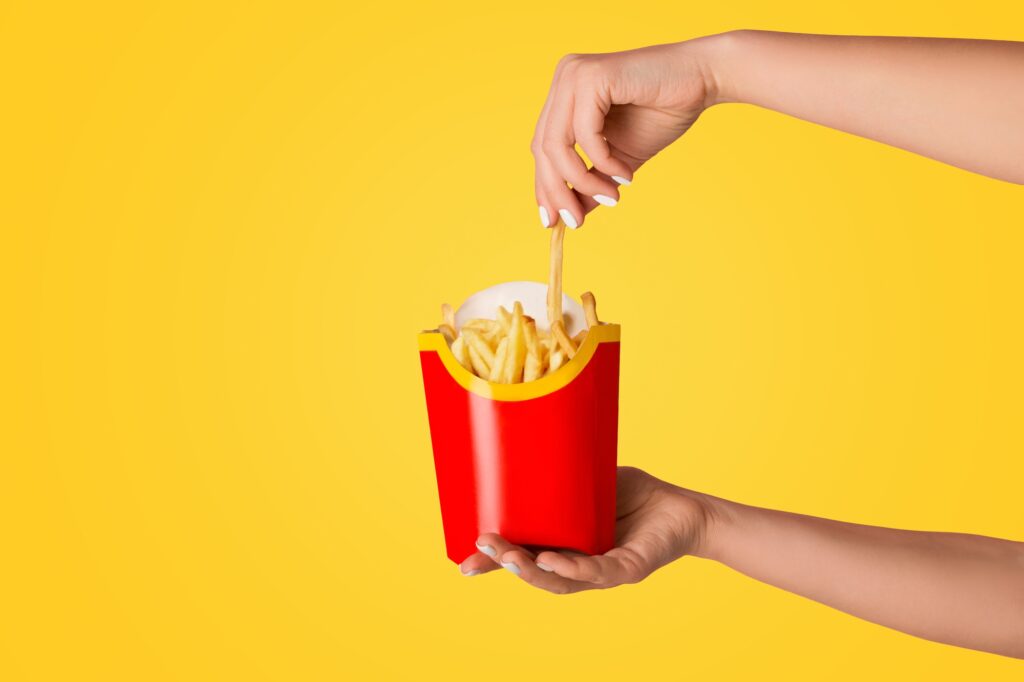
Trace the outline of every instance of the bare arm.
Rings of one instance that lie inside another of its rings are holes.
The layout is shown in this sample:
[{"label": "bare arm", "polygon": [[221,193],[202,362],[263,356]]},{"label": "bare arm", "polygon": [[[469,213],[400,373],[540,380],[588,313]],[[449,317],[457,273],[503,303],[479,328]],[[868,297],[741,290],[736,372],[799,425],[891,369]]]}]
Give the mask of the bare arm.
[{"label": "bare arm", "polygon": [[1024,543],[974,535],[910,531],[859,525],[747,506],[712,498],[703,498],[710,503],[712,523],[702,555],[717,560],[753,578],[815,600],[861,618],[931,640],[1024,658]]},{"label": "bare arm", "polygon": [[807,35],[746,31],[724,37],[729,44],[718,52],[715,70],[719,85],[718,102],[746,102],[879,141],[973,171],[1018,183],[1024,183],[1024,43],[978,40]]}]

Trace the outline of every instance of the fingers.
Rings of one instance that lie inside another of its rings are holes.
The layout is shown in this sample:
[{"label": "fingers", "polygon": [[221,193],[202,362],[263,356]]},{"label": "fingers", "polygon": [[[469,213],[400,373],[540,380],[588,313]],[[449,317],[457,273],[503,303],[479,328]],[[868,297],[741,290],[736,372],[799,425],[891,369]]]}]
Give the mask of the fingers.
[{"label": "fingers", "polygon": [[[615,206],[619,199],[619,185],[630,183],[633,171],[626,162],[618,158],[602,134],[604,118],[611,104],[610,98],[595,86],[596,69],[582,57],[571,54],[559,63],[546,101],[540,115],[531,148],[535,158],[536,174],[535,190],[541,222],[546,228],[555,225],[559,219],[569,228],[575,229],[582,225],[586,213],[596,205]],[[590,170],[575,149],[577,142],[594,164]]]},{"label": "fingers", "polygon": [[533,553],[519,546],[512,544],[497,534],[484,534],[477,540],[477,546],[495,562],[495,566],[501,566],[527,583],[555,594],[567,594],[593,588],[593,585],[571,580],[541,568],[535,562]]},{"label": "fingers", "polygon": [[477,552],[466,559],[459,565],[459,569],[462,574],[467,577],[471,577],[495,570],[501,567],[490,559],[491,558],[481,552]]},{"label": "fingers", "polygon": [[644,576],[634,562],[619,547],[603,555],[592,556],[582,555],[571,555],[560,552],[547,551],[539,553],[535,564],[551,568],[553,573],[571,581],[588,584],[592,588],[607,588],[636,582]]}]

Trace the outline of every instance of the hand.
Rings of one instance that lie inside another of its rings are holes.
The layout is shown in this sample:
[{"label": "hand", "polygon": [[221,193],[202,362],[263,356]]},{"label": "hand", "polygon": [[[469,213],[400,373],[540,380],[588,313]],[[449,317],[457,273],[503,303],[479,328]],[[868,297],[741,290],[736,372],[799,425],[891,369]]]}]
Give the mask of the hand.
[{"label": "hand", "polygon": [[[614,206],[619,199],[618,184],[630,184],[636,169],[684,133],[712,101],[715,80],[710,73],[706,56],[711,37],[670,45],[655,46],[619,53],[565,56],[558,64],[548,97],[539,118],[531,147],[535,160],[535,190],[543,225],[550,228],[561,218],[567,227],[575,228],[583,223],[584,215],[599,204]],[[578,145],[594,165],[590,170],[573,145]]]},{"label": "hand", "polygon": [[657,569],[684,555],[699,552],[708,531],[708,510],[696,495],[661,481],[638,469],[627,467],[618,467],[616,547],[602,556],[589,556],[571,552],[543,551],[538,554],[510,543],[497,534],[487,533],[478,538],[477,545],[481,550],[464,561],[459,569],[467,576],[504,567],[530,584],[557,594],[565,594],[591,589],[601,589],[640,581]]}]

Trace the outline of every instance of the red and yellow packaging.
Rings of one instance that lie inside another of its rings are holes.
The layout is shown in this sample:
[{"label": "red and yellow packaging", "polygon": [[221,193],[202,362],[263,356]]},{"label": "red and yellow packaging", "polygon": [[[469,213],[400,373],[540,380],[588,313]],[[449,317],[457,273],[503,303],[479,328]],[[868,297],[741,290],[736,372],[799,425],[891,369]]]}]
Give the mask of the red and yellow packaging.
[{"label": "red and yellow packaging", "polygon": [[592,326],[573,359],[555,372],[530,383],[496,384],[481,379],[458,363],[441,332],[423,332],[418,339],[447,554],[457,564],[476,552],[475,539],[483,532],[497,532],[514,544],[569,549],[596,555],[614,546],[620,327],[611,323]]}]

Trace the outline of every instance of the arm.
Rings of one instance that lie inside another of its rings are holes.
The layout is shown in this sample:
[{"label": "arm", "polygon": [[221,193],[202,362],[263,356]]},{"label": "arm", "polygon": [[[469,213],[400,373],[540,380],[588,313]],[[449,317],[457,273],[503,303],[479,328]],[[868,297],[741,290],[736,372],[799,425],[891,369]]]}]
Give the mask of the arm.
[{"label": "arm", "polygon": [[1024,658],[1024,543],[973,535],[899,530],[859,525],[747,506],[702,496],[703,502],[711,507],[712,529],[699,553],[756,579],[815,600],[855,616],[927,639]]},{"label": "arm", "polygon": [[[619,187],[630,183],[636,169],[688,130],[704,110],[714,105],[733,102],[749,103],[890,144],[992,177],[1024,184],[1024,43],[974,40],[831,36],[739,31],[677,43],[609,54],[569,55],[559,63],[546,102],[540,114],[531,147],[535,158],[535,190],[543,224],[548,228],[561,219],[568,227],[577,228],[596,205],[614,206],[620,198]],[[594,165],[589,169],[573,146],[581,147]]]},{"label": "arm", "polygon": [[481,551],[466,560],[460,568],[465,575],[474,575],[502,566],[533,586],[561,594],[638,582],[661,566],[688,554],[718,561],[756,579],[868,620],[930,640],[1024,658],[1024,543],[972,535],[907,531],[858,525],[747,506],[678,488],[634,468],[619,468],[617,546],[601,557],[543,550],[537,555],[490,532],[477,541]]},{"label": "arm", "polygon": [[1024,43],[976,40],[803,35],[749,31],[729,37],[730,45],[721,50],[716,66],[720,86],[717,101],[749,103],[889,144],[979,173],[1024,184]]}]

